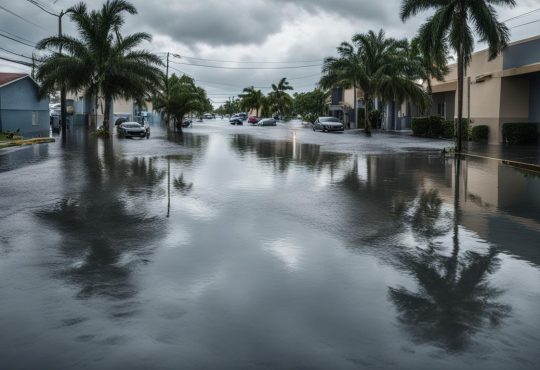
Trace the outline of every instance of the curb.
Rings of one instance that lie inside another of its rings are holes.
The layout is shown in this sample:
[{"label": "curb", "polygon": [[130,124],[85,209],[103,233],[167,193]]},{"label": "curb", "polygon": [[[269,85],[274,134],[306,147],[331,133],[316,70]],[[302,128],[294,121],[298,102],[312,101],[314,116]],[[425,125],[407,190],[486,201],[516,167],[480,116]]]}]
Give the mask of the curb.
[{"label": "curb", "polygon": [[31,138],[33,139],[19,140],[15,140],[7,142],[0,142],[0,149],[9,148],[7,147],[24,146],[37,144],[50,143],[55,142],[55,138]]}]

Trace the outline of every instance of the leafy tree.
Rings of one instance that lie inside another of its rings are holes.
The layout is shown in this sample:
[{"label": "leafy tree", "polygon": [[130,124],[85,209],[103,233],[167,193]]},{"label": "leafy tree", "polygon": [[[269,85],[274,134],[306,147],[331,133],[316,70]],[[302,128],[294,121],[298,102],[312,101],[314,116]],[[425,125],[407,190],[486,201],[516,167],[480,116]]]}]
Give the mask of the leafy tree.
[{"label": "leafy tree", "polygon": [[174,127],[182,127],[177,123],[182,123],[185,116],[190,113],[200,114],[211,109],[211,104],[207,98],[205,90],[196,86],[194,80],[190,77],[183,74],[180,78],[174,74],[167,81],[163,80],[163,85],[161,90],[154,98],[154,109],[161,113],[162,117],[166,118],[166,124],[169,129],[171,119]]},{"label": "leafy tree", "polygon": [[[371,30],[367,33],[353,35],[353,44],[343,42],[337,49],[339,57],[326,58],[323,67],[323,76],[320,81],[320,85],[325,88],[343,87],[347,88],[353,87],[356,96],[356,88],[363,89],[365,105],[365,132],[371,134],[371,126],[369,118],[372,99],[378,97],[386,101],[397,101],[401,102],[407,99],[412,101],[421,106],[426,106],[428,98],[420,85],[415,82],[421,74],[418,63],[411,61],[407,54],[408,44],[407,40],[398,40],[391,38],[386,38],[384,31],[380,30],[377,34]],[[357,105],[355,97],[355,116],[357,116]]]},{"label": "leafy tree", "polygon": [[[446,48],[451,48],[457,55],[458,93],[458,117],[456,122],[461,122],[463,117],[463,88],[466,69],[470,62],[474,46],[474,36],[473,27],[482,42],[487,42],[489,49],[489,60],[494,59],[506,46],[509,39],[509,30],[506,25],[498,20],[494,5],[512,7],[516,4],[515,0],[402,0],[400,16],[403,22],[423,11],[434,10],[435,14],[428,18],[427,22],[420,27],[419,38],[422,49],[429,55],[436,55]],[[461,125],[456,123],[457,142],[456,149],[460,153],[462,145]]]},{"label": "leafy tree", "polygon": [[55,52],[44,58],[38,66],[37,77],[41,84],[43,94],[55,90],[60,86],[75,92],[82,90],[96,98],[96,115],[98,98],[103,96],[105,104],[103,126],[108,131],[111,110],[114,98],[142,98],[154,90],[159,84],[162,73],[159,68],[162,64],[161,60],[155,55],[143,50],[136,50],[142,42],[152,40],[148,33],[135,33],[124,37],[120,32],[124,22],[123,13],[136,14],[136,9],[132,4],[124,0],[107,0],[100,10],[88,11],[85,3],[80,3],[68,9],[69,16],[75,24],[79,34],[79,38],[66,35],[49,37],[42,40],[37,44],[37,49],[62,49],[62,53]]},{"label": "leafy tree", "polygon": [[324,115],[326,110],[326,101],[329,95],[327,91],[317,88],[310,92],[300,93],[296,93],[293,95],[294,99],[294,110],[296,114],[300,114],[304,120],[312,123],[320,116]]}]

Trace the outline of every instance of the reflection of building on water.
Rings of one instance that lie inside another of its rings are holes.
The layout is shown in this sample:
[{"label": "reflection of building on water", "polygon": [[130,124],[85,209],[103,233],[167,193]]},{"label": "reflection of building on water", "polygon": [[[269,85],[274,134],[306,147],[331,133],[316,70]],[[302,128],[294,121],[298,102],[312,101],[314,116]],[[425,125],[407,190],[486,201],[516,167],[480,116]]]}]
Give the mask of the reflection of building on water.
[{"label": "reflection of building on water", "polygon": [[[540,265],[540,251],[533,247],[537,244],[540,231],[540,175],[535,173],[517,169],[493,160],[467,158],[461,161],[460,181],[460,207],[461,213],[460,224],[466,228],[476,233],[482,238],[503,248],[507,251]],[[455,177],[455,161],[448,162],[444,184],[432,177],[425,177],[423,185],[427,188],[438,189],[441,197],[445,203],[453,204]]]}]

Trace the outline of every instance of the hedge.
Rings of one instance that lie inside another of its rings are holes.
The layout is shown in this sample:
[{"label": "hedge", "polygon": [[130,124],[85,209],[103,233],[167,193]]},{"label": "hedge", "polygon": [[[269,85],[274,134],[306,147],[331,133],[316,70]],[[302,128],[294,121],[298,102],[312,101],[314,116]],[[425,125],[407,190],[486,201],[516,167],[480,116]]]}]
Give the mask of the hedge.
[{"label": "hedge", "polygon": [[441,117],[435,116],[428,117],[421,117],[413,118],[411,125],[413,135],[423,137],[428,137],[433,138],[440,137],[442,133],[442,125],[443,121]]},{"label": "hedge", "polygon": [[[443,122],[442,137],[450,139],[454,138],[458,135],[455,131],[455,122],[457,120],[447,120]],[[462,139],[468,140],[470,136],[469,129],[469,124],[468,119],[462,117],[461,125],[461,129]]]},{"label": "hedge", "polygon": [[488,139],[489,131],[489,127],[486,125],[480,125],[472,127],[471,134],[471,138],[472,140],[477,142],[479,141],[483,141]]},{"label": "hedge", "polygon": [[521,144],[534,143],[538,140],[537,123],[505,123],[502,128],[503,142],[511,144]]},{"label": "hedge", "polygon": [[[417,136],[433,138],[437,138],[441,137],[451,139],[455,137],[454,131],[455,121],[453,120],[444,120],[438,116],[433,116],[429,117],[422,117],[414,118],[412,121],[411,127],[413,131],[413,135]],[[467,119],[462,119],[462,138],[468,141],[469,135],[469,125]]]}]

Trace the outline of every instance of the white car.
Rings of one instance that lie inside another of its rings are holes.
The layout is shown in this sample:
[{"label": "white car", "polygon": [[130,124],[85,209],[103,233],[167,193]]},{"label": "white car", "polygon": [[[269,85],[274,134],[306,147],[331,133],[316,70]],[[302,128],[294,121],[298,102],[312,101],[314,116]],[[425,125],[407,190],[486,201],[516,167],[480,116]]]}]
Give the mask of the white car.
[{"label": "white car", "polygon": [[143,126],[137,122],[124,122],[117,126],[117,132],[119,137],[131,138],[135,137],[144,138],[144,137],[149,138],[150,133],[149,128]]}]

